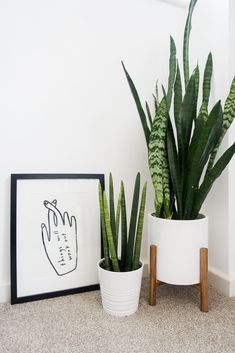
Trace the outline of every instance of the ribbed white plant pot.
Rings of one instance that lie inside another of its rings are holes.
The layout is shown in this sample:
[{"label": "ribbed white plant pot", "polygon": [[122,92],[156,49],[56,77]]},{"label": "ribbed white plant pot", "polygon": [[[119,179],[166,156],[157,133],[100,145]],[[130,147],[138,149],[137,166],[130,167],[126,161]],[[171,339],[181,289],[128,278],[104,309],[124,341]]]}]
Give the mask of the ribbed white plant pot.
[{"label": "ribbed white plant pot", "polygon": [[148,218],[148,228],[149,244],[157,245],[157,279],[160,281],[171,284],[180,285],[190,285],[200,283],[200,248],[208,248],[208,217],[201,215],[197,220],[169,220],[156,217],[149,213]]},{"label": "ribbed white plant pot", "polygon": [[143,263],[139,269],[133,271],[123,272],[114,272],[103,269],[100,265],[103,261],[103,259],[97,263],[99,278],[102,301],[102,304],[105,311],[109,314],[116,316],[128,316],[133,314],[137,311],[139,302],[140,291],[142,279],[143,267]]}]

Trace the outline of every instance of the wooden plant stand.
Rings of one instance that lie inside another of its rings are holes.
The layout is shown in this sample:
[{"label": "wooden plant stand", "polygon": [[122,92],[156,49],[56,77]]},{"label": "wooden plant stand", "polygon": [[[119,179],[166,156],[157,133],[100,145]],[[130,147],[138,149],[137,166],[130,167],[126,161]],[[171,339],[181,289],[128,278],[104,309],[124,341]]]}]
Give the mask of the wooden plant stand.
[{"label": "wooden plant stand", "polygon": [[[199,289],[200,293],[200,310],[203,312],[208,312],[208,248],[200,248],[200,283],[191,286]],[[157,286],[165,283],[157,280],[157,245],[150,245],[150,272],[149,295],[149,304],[153,306],[156,305]]]}]

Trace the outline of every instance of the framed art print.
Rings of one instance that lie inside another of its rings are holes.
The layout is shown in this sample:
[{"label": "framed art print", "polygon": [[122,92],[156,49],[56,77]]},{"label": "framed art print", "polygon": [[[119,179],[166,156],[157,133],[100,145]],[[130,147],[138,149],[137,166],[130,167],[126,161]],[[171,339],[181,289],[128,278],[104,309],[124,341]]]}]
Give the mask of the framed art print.
[{"label": "framed art print", "polygon": [[101,257],[101,230],[98,191],[98,182],[104,189],[104,174],[11,174],[11,303],[13,304],[63,295],[98,289],[97,263]]}]

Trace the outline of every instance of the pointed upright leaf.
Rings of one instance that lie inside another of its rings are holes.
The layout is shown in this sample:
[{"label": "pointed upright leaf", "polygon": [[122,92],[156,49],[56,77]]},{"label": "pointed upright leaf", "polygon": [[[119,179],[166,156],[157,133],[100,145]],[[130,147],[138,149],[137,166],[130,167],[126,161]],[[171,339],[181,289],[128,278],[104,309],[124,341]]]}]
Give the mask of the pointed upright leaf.
[{"label": "pointed upright leaf", "polygon": [[194,121],[196,121],[197,111],[198,97],[199,91],[200,75],[199,69],[198,65],[197,65],[194,71],[195,81],[195,112]]},{"label": "pointed upright leaf", "polygon": [[110,270],[110,265],[109,252],[107,236],[105,224],[104,210],[103,199],[103,193],[102,188],[100,182],[98,186],[99,193],[99,197],[100,213],[101,218],[102,236],[103,253],[104,257],[104,268],[108,270]]},{"label": "pointed upright leaf", "polygon": [[186,175],[184,193],[183,195],[184,209],[183,215],[184,219],[191,219],[194,202],[195,195],[197,191],[199,182],[203,169],[205,165],[208,160],[209,156],[217,142],[221,133],[223,116],[222,111],[221,103],[219,101],[214,107],[211,112],[206,122],[204,122],[202,118],[198,122],[200,125],[200,127],[196,126],[192,140],[189,149],[187,162],[186,169]]},{"label": "pointed upright leaf", "polygon": [[121,201],[121,243],[121,265],[122,269],[125,268],[126,258],[127,239],[127,222],[126,207],[125,192],[124,188],[124,184],[125,183],[121,182],[121,196],[122,194]]},{"label": "pointed upright leaf", "polygon": [[181,130],[180,117],[180,111],[182,103],[182,87],[180,70],[178,62],[177,63],[176,80],[175,79],[174,90],[174,113],[175,123],[177,131],[179,131]]},{"label": "pointed upright leaf", "polygon": [[111,225],[110,221],[110,217],[108,209],[108,203],[105,191],[103,194],[104,216],[106,232],[109,248],[112,265],[114,271],[116,272],[120,272],[120,269],[117,256],[117,252],[116,251],[112,233]]},{"label": "pointed upright leaf", "polygon": [[110,172],[109,177],[109,202],[110,218],[112,233],[115,246],[116,250],[117,250],[118,243],[117,245],[116,227],[115,214],[114,198],[113,181],[112,175]]},{"label": "pointed upright leaf", "polygon": [[191,27],[192,16],[194,8],[196,4],[197,0],[191,0],[189,7],[188,14],[184,31],[183,53],[183,61],[184,73],[185,89],[186,89],[189,79],[190,74],[189,71],[189,42]]},{"label": "pointed upright leaf", "polygon": [[181,178],[182,184],[184,179],[185,168],[191,133],[193,121],[195,117],[195,77],[196,76],[192,75],[188,84],[187,88],[180,111],[179,115],[179,119],[177,125],[176,124],[178,144],[178,149],[179,165],[181,173]]},{"label": "pointed upright leaf", "polygon": [[166,146],[163,153],[163,163],[162,174],[163,194],[164,198],[163,202],[164,212],[164,217],[168,219],[171,218],[171,197],[170,178],[170,174],[167,156]]},{"label": "pointed upright leaf", "polygon": [[135,185],[134,190],[131,213],[130,224],[128,239],[126,257],[126,269],[127,271],[131,270],[132,266],[133,256],[134,246],[136,227],[139,201],[140,185],[140,173],[138,173],[136,177]]},{"label": "pointed upright leaf", "polygon": [[204,72],[203,87],[203,102],[205,105],[207,109],[208,107],[209,100],[211,88],[211,81],[213,69],[213,64],[212,55],[210,52],[207,59],[205,70]]},{"label": "pointed upright leaf", "polygon": [[149,140],[150,130],[147,123],[147,119],[144,111],[142,107],[140,99],[138,93],[132,80],[124,65],[123,61],[122,64],[127,80],[131,91],[136,104],[136,105],[140,118],[144,132],[147,145],[148,145]]},{"label": "pointed upright leaf", "polygon": [[149,122],[150,129],[152,126],[152,119],[150,109],[148,104],[146,100],[146,109]]},{"label": "pointed upright leaf", "polygon": [[226,100],[224,108],[223,125],[222,133],[218,143],[214,150],[213,151],[210,158],[207,169],[207,174],[212,167],[213,167],[216,156],[224,136],[232,123],[235,117],[235,77],[234,77],[231,85],[229,94]]},{"label": "pointed upright leaf", "polygon": [[132,271],[139,268],[140,258],[141,244],[142,240],[142,236],[144,220],[145,206],[146,201],[146,197],[147,181],[144,185],[142,192],[141,201],[138,218],[138,222],[136,234],[135,245],[133,259]]},{"label": "pointed upright leaf", "polygon": [[167,150],[169,165],[170,174],[174,192],[176,197],[177,207],[177,211],[179,219],[183,218],[182,217],[182,186],[181,175],[179,167],[179,163],[176,146],[175,139],[172,126],[170,119],[169,119],[168,123],[167,136]]},{"label": "pointed upright leaf", "polygon": [[201,106],[200,113],[199,113],[202,117],[205,122],[207,121],[208,117],[208,110],[206,105],[207,104],[203,102]]},{"label": "pointed upright leaf", "polygon": [[226,100],[224,108],[223,129],[223,137],[232,123],[235,117],[235,77],[234,77],[231,85],[229,94]]},{"label": "pointed upright leaf", "polygon": [[117,244],[118,246],[119,233],[120,216],[121,214],[121,200],[122,194],[120,189],[120,191],[117,205],[116,214],[116,229],[115,233],[116,233]]},{"label": "pointed upright leaf", "polygon": [[164,97],[159,105],[158,112],[154,120],[150,136],[148,150],[148,155],[150,172],[153,184],[155,190],[156,206],[156,214],[159,218],[160,216],[163,203],[163,179],[162,181],[163,173],[163,161],[166,139],[166,134],[168,115],[166,100]]},{"label": "pointed upright leaf", "polygon": [[167,103],[168,109],[170,109],[172,97],[173,89],[175,80],[176,72],[176,48],[174,40],[171,36],[170,39],[170,50],[169,69],[168,87],[167,96]]},{"label": "pointed upright leaf", "polygon": [[153,94],[155,109],[155,117],[157,114],[159,103],[159,97],[158,86],[158,82],[157,80],[155,87],[155,94]]}]

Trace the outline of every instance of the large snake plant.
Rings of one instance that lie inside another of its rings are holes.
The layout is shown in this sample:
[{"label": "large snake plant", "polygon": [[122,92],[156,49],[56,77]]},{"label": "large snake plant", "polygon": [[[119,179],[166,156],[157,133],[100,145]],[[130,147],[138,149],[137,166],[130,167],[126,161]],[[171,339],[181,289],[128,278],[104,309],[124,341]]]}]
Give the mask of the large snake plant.
[{"label": "large snake plant", "polygon": [[[145,183],[142,192],[141,201],[139,207],[140,185],[140,174],[138,173],[136,177],[132,205],[129,230],[127,228],[127,220],[125,194],[124,185],[122,181],[121,184],[117,207],[115,213],[113,182],[112,175],[109,176],[109,205],[107,199],[106,192],[102,190],[100,183],[99,186],[99,197],[101,220],[102,229],[104,262],[102,265],[106,270],[117,272],[123,272],[135,270],[140,267],[140,256],[142,236],[144,217],[146,198],[146,193],[147,183]],[[121,218],[121,257],[118,256],[119,228],[120,220]]]},{"label": "large snake plant", "polygon": [[[184,85],[182,82],[180,69],[176,54],[176,47],[172,36],[170,40],[169,77],[167,93],[163,88],[163,96],[161,100],[158,99],[158,89],[154,95],[155,109],[153,119],[148,105],[146,101],[146,114],[143,108],[137,91],[134,84],[123,63],[122,63],[141,121],[148,149],[149,166],[155,192],[155,213],[157,217],[181,219],[194,219],[198,217],[202,205],[215,180],[219,177],[235,153],[235,143],[223,153],[221,157],[216,160],[217,152],[225,135],[235,116],[235,76],[232,82],[230,90],[223,108],[219,100],[209,112],[209,104],[213,66],[212,54],[210,52],[205,66],[201,88],[202,94],[202,99],[199,105],[199,98],[200,75],[198,65],[190,76],[189,53],[189,44],[192,16],[197,0],[191,0],[185,26],[183,44],[183,61]],[[172,99],[174,104],[171,110]]]}]

